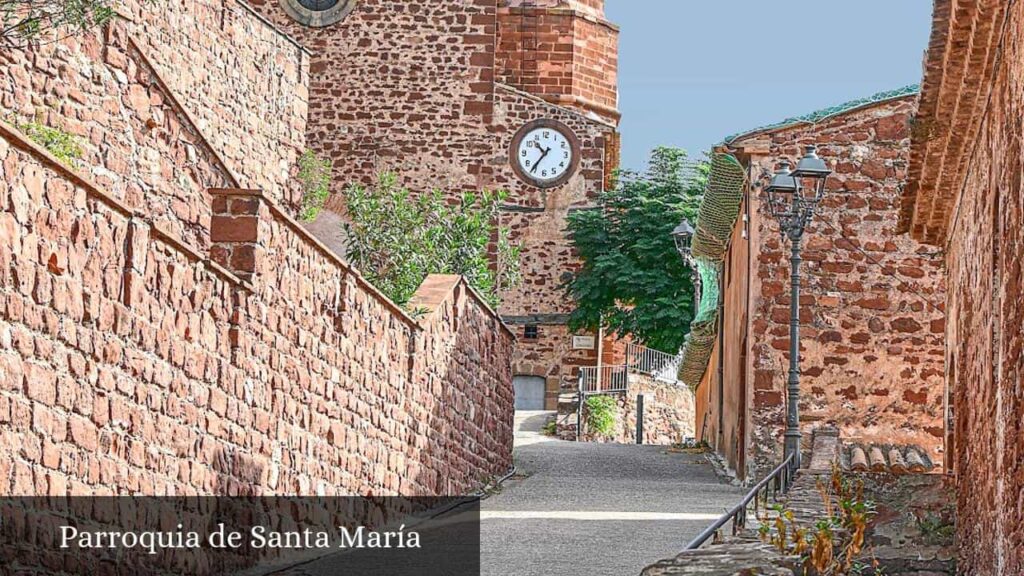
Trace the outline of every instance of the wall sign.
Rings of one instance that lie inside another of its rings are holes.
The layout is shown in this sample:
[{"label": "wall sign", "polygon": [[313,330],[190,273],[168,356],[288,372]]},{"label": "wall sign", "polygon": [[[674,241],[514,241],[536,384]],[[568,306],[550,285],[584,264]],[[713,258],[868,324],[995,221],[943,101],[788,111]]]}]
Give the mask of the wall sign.
[{"label": "wall sign", "polygon": [[583,336],[575,335],[572,340],[572,349],[578,349],[591,350],[595,348],[596,341],[594,336],[589,336],[585,335]]}]

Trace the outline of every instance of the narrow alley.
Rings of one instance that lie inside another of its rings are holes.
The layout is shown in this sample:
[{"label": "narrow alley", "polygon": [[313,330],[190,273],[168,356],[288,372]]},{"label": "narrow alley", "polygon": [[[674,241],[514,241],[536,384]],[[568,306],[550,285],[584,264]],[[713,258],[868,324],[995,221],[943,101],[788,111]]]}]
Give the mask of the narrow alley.
[{"label": "narrow alley", "polygon": [[517,413],[515,448],[516,476],[506,481],[502,490],[482,503],[482,574],[486,576],[531,576],[551,574],[562,576],[634,575],[658,559],[678,553],[689,540],[743,496],[743,491],[719,479],[703,455],[678,452],[665,447],[565,442],[542,435],[541,429],[551,413]]}]

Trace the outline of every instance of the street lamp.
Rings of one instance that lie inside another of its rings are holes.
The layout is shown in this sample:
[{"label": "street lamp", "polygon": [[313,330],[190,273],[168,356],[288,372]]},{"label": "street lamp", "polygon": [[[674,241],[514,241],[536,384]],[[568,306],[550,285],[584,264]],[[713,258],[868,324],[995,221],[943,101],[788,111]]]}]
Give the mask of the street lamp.
[{"label": "street lamp", "polygon": [[779,222],[781,234],[791,242],[791,304],[790,327],[790,363],[787,384],[787,414],[784,450],[785,457],[794,456],[791,465],[795,470],[801,466],[799,415],[800,379],[799,356],[799,314],[801,249],[803,235],[825,193],[825,181],[832,172],[817,154],[815,145],[805,147],[805,153],[791,173],[789,162],[782,162],[766,189],[771,215]]},{"label": "street lamp", "polygon": [[688,262],[692,254],[692,241],[695,231],[689,221],[685,219],[672,231],[672,236],[674,240],[676,248],[679,253]]}]

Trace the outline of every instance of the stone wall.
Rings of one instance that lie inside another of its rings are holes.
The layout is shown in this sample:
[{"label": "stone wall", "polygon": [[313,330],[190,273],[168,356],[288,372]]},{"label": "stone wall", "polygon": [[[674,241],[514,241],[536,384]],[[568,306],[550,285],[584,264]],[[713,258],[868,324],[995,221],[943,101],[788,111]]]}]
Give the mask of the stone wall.
[{"label": "stone wall", "polygon": [[132,37],[170,90],[192,116],[199,130],[207,137],[229,168],[250,185],[266,190],[290,208],[301,199],[301,191],[294,184],[297,158],[305,148],[310,54],[295,41],[267,22],[242,0],[178,0],[171,2],[152,2],[129,0],[123,5]]},{"label": "stone wall", "polygon": [[[202,494],[463,494],[511,467],[512,411],[511,357],[514,338],[484,301],[456,277],[431,277],[417,293],[416,304],[431,312],[413,320],[290,218],[289,196],[278,187],[256,192],[256,184],[280,178],[279,163],[298,148],[274,152],[262,174],[254,163],[232,165],[230,135],[207,136],[186,97],[178,97],[146,54],[145,26],[120,20],[105,29],[31,51],[5,51],[0,76],[0,101],[19,123],[33,118],[79,136],[85,154],[73,167],[65,166],[4,122],[0,127],[0,336],[0,492],[5,495]],[[229,117],[206,129],[242,130],[235,118],[254,118],[240,107],[219,111]],[[248,143],[256,152],[274,132],[253,132]],[[267,103],[251,95],[258,110]]]},{"label": "stone wall", "polygon": [[[130,492],[148,494],[457,494],[511,467],[511,375],[509,364],[513,339],[485,304],[456,278],[434,278],[420,290],[419,301],[433,311],[419,322],[405,315],[308,236],[260,193],[228,190],[215,195],[212,262],[160,224],[136,212],[4,127],[2,144],[4,233],[0,340],[4,389],[0,397],[3,449],[0,460],[2,494],[98,495]],[[238,222],[254,211],[259,219]],[[224,244],[236,244],[225,259]]]},{"label": "stone wall", "polygon": [[9,121],[25,122],[32,121],[64,131],[75,136],[83,151],[79,168],[123,204],[146,213],[195,247],[205,249],[209,244],[210,204],[205,192],[206,187],[238,185],[236,179],[203,134],[188,120],[185,112],[142,53],[125,23],[117,20],[109,29],[73,37],[59,44],[45,44],[34,50],[5,50],[0,57],[5,65],[0,68],[0,98]]},{"label": "stone wall", "polygon": [[1021,387],[1024,308],[1020,260],[1024,251],[1024,197],[1022,136],[1024,50],[1018,40],[1024,32],[1024,4],[990,1],[969,3],[950,0],[936,0],[920,106],[912,147],[911,176],[903,199],[902,230],[946,252],[948,319],[946,327],[946,392],[952,412],[947,429],[950,453],[946,463],[956,475],[958,571],[964,574],[1024,574],[1024,509],[1020,506],[1024,485],[1024,408]]},{"label": "stone wall", "polygon": [[[800,125],[745,137],[730,143],[751,159],[751,172],[756,184],[764,184],[782,158],[795,163],[805,144],[818,143],[819,153],[836,170],[828,181],[828,192],[804,238],[803,290],[801,298],[801,422],[806,438],[813,428],[830,423],[840,429],[845,438],[922,446],[933,460],[940,461],[943,444],[943,396],[944,285],[941,252],[895,233],[900,188],[906,177],[909,152],[910,119],[915,110],[915,98],[910,96],[856,109],[813,125]],[[780,460],[789,346],[789,244],[781,240],[776,221],[768,214],[763,188],[754,189],[746,225],[752,252],[749,293],[750,329],[747,339],[751,373],[747,381],[751,428],[748,434],[755,470],[767,470]]]},{"label": "stone wall", "polygon": [[695,394],[687,387],[662,383],[642,375],[630,375],[626,393],[613,396],[617,399],[616,430],[610,438],[598,438],[587,428],[586,417],[587,411],[584,407],[584,423],[582,440],[630,444],[636,443],[637,399],[639,395],[644,395],[643,436],[643,444],[666,446],[681,444],[687,439],[695,437]]},{"label": "stone wall", "polygon": [[[1024,250],[1024,185],[1020,176],[1024,167],[1024,150],[1020,144],[1024,133],[1019,120],[1024,110],[1021,75],[1024,52],[1017,43],[1011,43],[993,79],[990,111],[980,127],[955,216],[948,235],[949,326],[947,332],[948,383],[955,417],[954,443],[958,493],[958,539],[963,573],[1024,573],[1024,511],[1020,504],[1024,488],[1024,400],[1021,395],[1024,336],[1021,328],[1024,323],[1023,281],[1020,260]],[[1017,38],[1024,30],[1024,12],[1019,5],[1011,13],[1008,34]]]},{"label": "stone wall", "polygon": [[592,1],[585,4],[573,1],[541,3],[503,0],[498,5],[498,40],[495,60],[496,74],[499,81],[542,97],[549,101],[582,109],[613,121],[618,120],[618,28],[604,18],[604,1]]}]

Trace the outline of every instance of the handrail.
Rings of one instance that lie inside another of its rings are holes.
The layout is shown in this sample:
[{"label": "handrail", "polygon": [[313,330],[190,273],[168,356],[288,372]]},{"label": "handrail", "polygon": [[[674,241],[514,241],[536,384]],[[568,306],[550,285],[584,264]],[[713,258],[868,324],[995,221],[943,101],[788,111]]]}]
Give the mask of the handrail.
[{"label": "handrail", "polygon": [[678,384],[678,372],[682,359],[682,353],[671,354],[632,343],[628,343],[626,347],[626,364],[630,370],[649,375],[656,380],[670,384]]},{"label": "handrail", "polygon": [[794,454],[790,454],[785,460],[748,492],[741,502],[727,512],[687,544],[684,550],[694,550],[699,548],[710,538],[717,535],[720,529],[729,521],[733,519],[732,532],[735,536],[745,525],[747,508],[752,500],[755,504],[755,515],[760,501],[759,494],[763,491],[766,506],[770,487],[775,496],[788,491],[793,470],[791,466],[794,460]]}]

